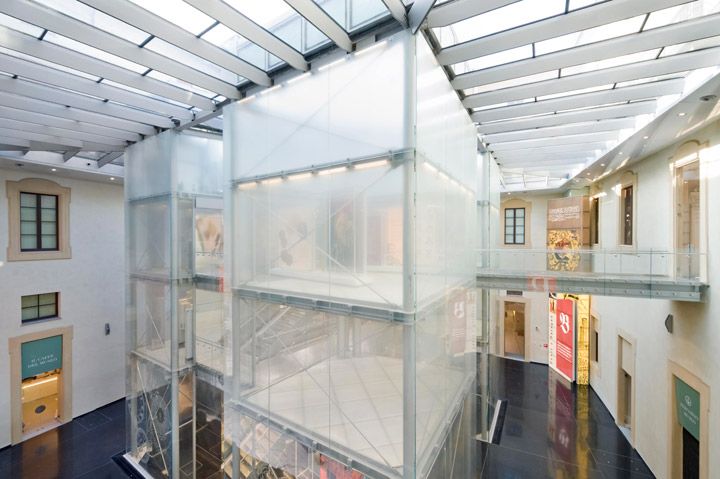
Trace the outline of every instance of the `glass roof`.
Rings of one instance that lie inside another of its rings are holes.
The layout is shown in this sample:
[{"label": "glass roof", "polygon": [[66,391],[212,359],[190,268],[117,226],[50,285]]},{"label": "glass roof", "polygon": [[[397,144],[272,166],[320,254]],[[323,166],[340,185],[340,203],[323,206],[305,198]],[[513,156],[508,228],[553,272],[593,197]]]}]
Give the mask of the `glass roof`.
[{"label": "glass roof", "polygon": [[210,98],[214,97],[216,94],[211,91],[186,82],[182,80],[152,69],[147,75],[148,77],[156,79],[170,84],[185,90]]},{"label": "glass roof", "polygon": [[36,26],[3,14],[0,14],[0,25],[2,25],[27,34],[31,35],[35,37],[39,37],[44,30]]},{"label": "glass roof", "polygon": [[165,56],[190,67],[234,85],[239,83],[245,79],[219,66],[216,64],[186,51],[159,38],[154,38],[146,44],[145,48]]},{"label": "glass roof", "polygon": [[118,88],[128,91],[167,103],[184,108],[190,108],[190,105],[186,104],[163,97],[147,92],[143,90],[121,84],[107,79],[103,79],[102,83]]},{"label": "glass roof", "polygon": [[49,42],[75,51],[112,64],[119,67],[139,73],[145,72],[147,67],[124,59],[77,41],[49,31],[44,37],[44,40]]},{"label": "glass roof", "polygon": [[[222,24],[218,24],[202,36],[203,39],[219,47],[257,67],[266,70],[269,68],[270,62],[268,57],[269,53],[255,44],[250,42],[246,39],[229,28]],[[279,61],[275,57],[273,61]]]},{"label": "glass roof", "polygon": [[487,92],[500,89],[508,88],[525,84],[532,83],[557,78],[558,76],[557,70],[553,70],[551,71],[545,72],[498,82],[491,83],[463,90],[465,95],[469,95]]},{"label": "glass roof", "polygon": [[380,17],[389,14],[382,0],[351,0],[347,3],[346,0],[313,0],[317,4],[341,26],[347,31],[350,32]]},{"label": "glass roof", "polygon": [[656,49],[615,57],[604,60],[591,62],[579,65],[568,67],[561,70],[561,77],[593,71],[644,61],[655,59],[660,52],[660,48]]},{"label": "glass roof", "polygon": [[633,33],[639,32],[645,18],[645,14],[627,19],[576,32],[535,43],[535,50],[537,55],[541,55],[578,46],[609,39]]},{"label": "glass roof", "polygon": [[696,0],[696,1],[674,7],[656,11],[651,13],[645,26],[644,29],[647,30],[702,16],[719,12],[720,10],[720,0]]},{"label": "glass roof", "polygon": [[456,75],[512,62],[533,57],[533,49],[531,45],[526,45],[520,47],[499,52],[452,65],[453,70]]},{"label": "glass roof", "polygon": [[62,65],[51,62],[35,57],[1,47],[0,48],[0,53],[2,53],[17,58],[29,61],[29,62],[49,67],[50,68],[72,74],[87,79],[94,81],[100,80],[99,77],[66,67]]},{"label": "glass roof", "polygon": [[178,26],[188,31],[194,35],[199,34],[215,23],[214,19],[186,3],[182,0],[128,0],[133,3]]}]

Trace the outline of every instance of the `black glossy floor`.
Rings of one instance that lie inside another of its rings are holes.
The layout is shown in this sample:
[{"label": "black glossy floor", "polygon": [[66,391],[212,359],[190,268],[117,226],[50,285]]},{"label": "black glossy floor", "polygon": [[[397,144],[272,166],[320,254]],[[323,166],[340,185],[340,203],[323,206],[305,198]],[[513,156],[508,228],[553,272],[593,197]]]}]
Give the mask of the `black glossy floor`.
[{"label": "black glossy floor", "polygon": [[[587,387],[570,389],[561,378],[544,366],[490,357],[490,389],[493,397],[509,400],[499,445],[477,443],[477,477],[492,479],[532,479],[536,478],[583,479],[650,478],[652,474],[618,429],[608,411],[593,391]],[[17,446],[0,450],[0,478],[21,479],[126,479],[127,475],[112,461],[112,456],[122,452],[125,446],[124,401],[118,401],[74,420],[70,423],[31,439]]]},{"label": "black glossy floor", "polygon": [[566,382],[546,366],[490,357],[490,393],[494,398],[507,399],[508,405],[499,445],[478,443],[481,478],[519,479],[544,478],[580,479],[651,478],[653,474],[616,425],[610,413],[592,389],[588,387],[569,387]]}]

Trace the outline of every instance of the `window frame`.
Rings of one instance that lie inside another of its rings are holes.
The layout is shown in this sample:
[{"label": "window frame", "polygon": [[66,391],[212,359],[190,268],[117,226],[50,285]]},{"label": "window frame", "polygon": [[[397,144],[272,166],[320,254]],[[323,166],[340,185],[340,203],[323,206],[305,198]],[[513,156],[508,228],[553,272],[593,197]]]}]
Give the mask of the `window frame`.
[{"label": "window frame", "polygon": [[[70,244],[70,230],[69,226],[70,218],[71,189],[49,180],[38,178],[25,178],[18,181],[5,181],[6,189],[8,213],[8,232],[7,261],[23,261],[68,259],[72,258]],[[21,193],[57,196],[56,205],[56,249],[47,249],[25,250],[21,249]]]},{"label": "window frame", "polygon": [[[503,239],[505,245],[519,246],[523,246],[527,244],[526,239],[526,227],[527,211],[525,207],[505,207],[503,210]],[[509,210],[513,212],[512,218],[513,222],[512,229],[513,242],[507,242],[507,228],[508,214]],[[517,221],[518,217],[517,212],[519,210],[523,210],[522,220],[523,218],[522,233],[523,242],[517,242],[518,232],[518,228]]]},{"label": "window frame", "polygon": [[[59,196],[55,194],[49,194],[21,191],[19,196],[21,196],[20,203],[21,212],[20,251],[23,252],[52,251],[58,251],[60,243],[59,236],[60,231],[58,214]],[[36,248],[22,248],[22,237],[30,235],[22,233],[22,223],[29,220],[22,220],[22,208],[30,208],[22,205],[22,195],[31,195],[35,197],[35,220],[35,231],[34,235],[36,239]],[[42,236],[55,236],[55,247],[51,248],[42,248]],[[42,220],[42,209],[52,209],[55,213],[55,220],[51,222]],[[42,223],[54,223],[54,235],[50,235],[42,233]],[[42,197],[51,197],[55,198],[55,206],[52,208],[44,208],[42,205]]]},{"label": "window frame", "polygon": [[591,245],[600,245],[600,196],[591,197],[590,209],[591,215],[591,236],[590,241]]},{"label": "window frame", "polygon": [[[37,322],[52,319],[56,319],[60,317],[60,313],[59,292],[55,292],[31,294],[21,296],[21,325],[33,324]],[[37,310],[38,316],[30,319],[23,319],[22,311],[30,308],[36,308]],[[50,315],[40,316],[40,306],[54,305],[54,313]],[[23,298],[27,298],[29,297],[37,297],[37,304],[34,306],[23,307],[22,302]],[[40,304],[40,297],[51,293],[54,297],[54,302],[47,304]]]},{"label": "window frame", "polygon": [[[621,227],[620,236],[621,234],[621,246],[633,246],[635,241],[634,234],[635,220],[634,222],[635,212],[635,208],[634,204],[635,198],[635,189],[634,184],[626,184],[621,186],[620,199]],[[625,191],[630,191],[629,201]],[[628,221],[628,206],[629,208],[629,224]]]}]

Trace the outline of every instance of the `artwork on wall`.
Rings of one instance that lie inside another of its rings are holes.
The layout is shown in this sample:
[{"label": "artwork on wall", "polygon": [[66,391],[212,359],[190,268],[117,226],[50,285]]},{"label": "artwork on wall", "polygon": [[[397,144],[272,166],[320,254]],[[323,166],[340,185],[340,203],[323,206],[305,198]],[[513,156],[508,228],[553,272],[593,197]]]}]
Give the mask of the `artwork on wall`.
[{"label": "artwork on wall", "polygon": [[581,254],[583,247],[589,246],[590,208],[589,198],[585,196],[559,198],[548,200],[547,229],[547,269],[553,271],[589,271],[590,263],[588,255]]}]

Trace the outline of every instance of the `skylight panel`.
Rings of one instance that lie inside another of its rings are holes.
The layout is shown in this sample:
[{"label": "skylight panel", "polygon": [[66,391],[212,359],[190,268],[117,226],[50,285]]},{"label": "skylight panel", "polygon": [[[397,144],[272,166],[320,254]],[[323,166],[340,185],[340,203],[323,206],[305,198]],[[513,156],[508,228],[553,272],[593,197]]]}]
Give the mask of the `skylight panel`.
[{"label": "skylight panel", "polygon": [[698,0],[689,3],[657,11],[651,13],[645,26],[644,30],[652,29],[714,13],[720,12],[720,0]]},{"label": "skylight panel", "polygon": [[571,11],[586,7],[592,5],[605,2],[607,0],[569,0],[569,10]]},{"label": "skylight panel", "polygon": [[0,47],[0,53],[1,53],[47,67],[94,81],[98,81],[99,77],[66,67],[62,65],[51,62],[15,51]]},{"label": "skylight panel", "polygon": [[522,0],[517,2],[467,19],[449,26],[434,29],[442,48],[455,44],[490,35],[502,31],[517,27],[556,15],[564,13],[565,9],[565,0]]},{"label": "skylight panel", "polygon": [[233,85],[238,84],[242,79],[242,77],[198,56],[190,53],[158,38],[154,38],[144,47],[204,73],[215,77]]},{"label": "skylight panel", "polygon": [[0,14],[0,25],[31,35],[35,37],[39,37],[42,33],[44,29],[7,15]]},{"label": "skylight panel", "polygon": [[160,1],[156,0],[128,0],[156,15],[186,30],[195,35],[199,34],[215,23],[214,19],[186,3],[182,0],[164,0]]},{"label": "skylight panel", "polygon": [[472,109],[472,113],[476,112],[493,109],[501,108],[511,106],[528,103],[532,103],[536,100],[533,98],[526,98],[528,99],[517,100],[515,101],[498,103]]},{"label": "skylight panel", "polygon": [[599,91],[612,89],[613,84],[598,86],[575,90],[552,94],[537,97],[538,101],[551,99],[580,94],[596,92]]},{"label": "skylight panel", "polygon": [[36,2],[47,6],[56,10],[60,13],[74,18],[78,20],[96,27],[100,30],[107,32],[134,43],[139,44],[146,40],[149,36],[149,34],[77,1],[73,0],[35,0]]},{"label": "skylight panel", "polygon": [[622,82],[616,83],[616,88],[620,88],[628,86],[650,83],[658,81],[670,79],[683,78],[687,76],[691,72],[686,71],[682,72],[673,73],[657,76],[648,77],[640,79],[633,80]]},{"label": "skylight panel", "polygon": [[176,78],[155,70],[153,70],[147,74],[148,77],[156,79],[188,91],[210,98],[214,97],[216,94],[211,91],[195,85],[186,82],[180,79]]},{"label": "skylight panel", "polygon": [[536,55],[543,55],[549,53],[609,39],[638,32],[644,22],[645,15],[638,16],[604,25],[557,37],[536,43],[535,48]]},{"label": "skylight panel", "polygon": [[347,2],[344,0],[313,0],[319,6],[341,26],[347,31],[350,32],[376,19],[389,13],[382,0],[351,0]]},{"label": "skylight panel", "polygon": [[609,68],[648,60],[652,60],[656,58],[660,52],[660,48],[656,49],[620,56],[598,61],[591,62],[579,65],[569,67],[561,69],[561,75],[562,77]]},{"label": "skylight panel", "polygon": [[139,73],[143,73],[148,69],[145,66],[129,61],[80,42],[74,40],[57,34],[53,32],[48,31],[44,38],[45,41],[64,47],[77,52],[112,64],[119,67]]},{"label": "skylight panel", "polygon": [[552,79],[558,78],[558,73],[556,69],[551,71],[545,72],[527,76],[515,78],[511,79],[479,86],[463,90],[466,96],[469,95],[487,92],[495,90],[513,87],[537,82]]},{"label": "skylight panel", "polygon": [[474,71],[516,61],[532,57],[533,53],[531,44],[519,47],[502,51],[463,62],[452,65],[453,71],[457,75],[471,71]]},{"label": "skylight panel", "polygon": [[266,70],[269,66],[268,57],[269,53],[257,45],[249,41],[224,25],[219,24],[203,35],[203,39],[252,64],[262,69]]},{"label": "skylight panel", "polygon": [[665,47],[660,55],[661,59],[663,57],[689,52],[706,48],[715,47],[720,45],[720,36],[711,37],[702,39],[684,43],[669,46]]}]

